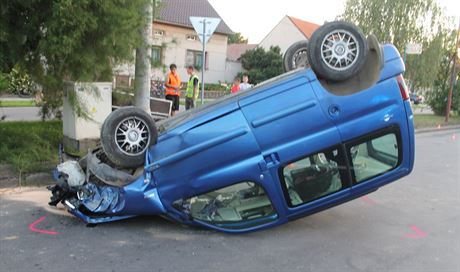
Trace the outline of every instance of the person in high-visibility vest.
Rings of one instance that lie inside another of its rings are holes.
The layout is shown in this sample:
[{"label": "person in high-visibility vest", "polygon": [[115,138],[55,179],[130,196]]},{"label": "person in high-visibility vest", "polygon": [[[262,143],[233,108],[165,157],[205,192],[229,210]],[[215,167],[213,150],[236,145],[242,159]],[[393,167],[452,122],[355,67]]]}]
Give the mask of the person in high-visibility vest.
[{"label": "person in high-visibility vest", "polygon": [[187,84],[186,95],[185,105],[186,111],[195,107],[195,102],[198,98],[199,90],[199,84],[200,84],[198,76],[194,73],[194,69],[191,65],[187,67],[187,73],[190,77]]},{"label": "person in high-visibility vest", "polygon": [[165,79],[165,90],[166,88],[165,97],[166,99],[172,101],[171,117],[172,116],[174,116],[176,111],[180,110],[179,109],[180,90],[181,80],[178,73],[177,72],[177,67],[175,64],[171,64],[170,67],[170,71],[167,75]]}]

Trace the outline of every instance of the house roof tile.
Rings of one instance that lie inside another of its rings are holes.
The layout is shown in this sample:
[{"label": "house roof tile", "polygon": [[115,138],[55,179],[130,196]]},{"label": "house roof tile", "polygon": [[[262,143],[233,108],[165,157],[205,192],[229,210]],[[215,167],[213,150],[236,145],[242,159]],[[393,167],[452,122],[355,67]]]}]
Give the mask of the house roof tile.
[{"label": "house roof tile", "polygon": [[305,36],[305,37],[309,39],[314,31],[321,26],[307,21],[305,21],[289,16],[287,16],[292,22]]},{"label": "house roof tile", "polygon": [[[207,0],[163,0],[160,5],[161,5],[160,13],[158,15],[154,20],[155,22],[159,22],[192,28],[193,27],[189,19],[190,16],[203,17],[208,17],[221,18],[219,15]],[[223,20],[219,24],[215,32],[223,34],[230,35],[234,33]]]}]

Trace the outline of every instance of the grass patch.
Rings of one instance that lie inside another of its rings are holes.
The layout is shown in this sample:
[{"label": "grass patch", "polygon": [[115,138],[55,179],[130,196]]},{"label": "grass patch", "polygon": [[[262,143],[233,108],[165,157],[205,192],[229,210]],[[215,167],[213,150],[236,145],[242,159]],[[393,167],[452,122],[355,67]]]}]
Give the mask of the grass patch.
[{"label": "grass patch", "polygon": [[35,101],[33,100],[1,100],[0,103],[0,107],[35,107],[36,105]]},{"label": "grass patch", "polygon": [[62,121],[37,121],[33,122],[0,122],[0,137],[1,141],[0,150],[0,162],[6,163],[12,165],[15,171],[19,173],[31,173],[51,170],[58,162],[58,146],[62,139]]},{"label": "grass patch", "polygon": [[442,126],[451,125],[460,125],[460,116],[450,116],[449,118],[449,122],[447,123],[443,121],[445,121],[445,117],[432,114],[414,114],[414,124],[416,129],[423,128],[431,128],[438,127],[438,125]]}]

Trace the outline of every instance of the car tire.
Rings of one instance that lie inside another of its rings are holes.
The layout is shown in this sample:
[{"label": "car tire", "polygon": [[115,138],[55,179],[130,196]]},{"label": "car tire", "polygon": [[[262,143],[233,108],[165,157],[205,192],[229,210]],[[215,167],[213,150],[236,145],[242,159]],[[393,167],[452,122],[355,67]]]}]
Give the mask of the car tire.
[{"label": "car tire", "polygon": [[307,40],[303,40],[295,43],[290,46],[286,51],[283,58],[284,69],[286,73],[287,72],[294,70],[301,67],[308,67],[310,66],[308,58],[308,42]]},{"label": "car tire", "polygon": [[363,33],[358,27],[351,23],[340,21],[335,21],[323,25],[314,32],[311,37],[308,48],[308,56],[311,67],[317,76],[322,79],[337,82],[342,81],[356,75],[364,65],[369,50],[368,44]]},{"label": "car tire", "polygon": [[107,117],[102,126],[101,131],[101,146],[108,159],[117,166],[123,168],[135,168],[140,166],[144,163],[145,153],[148,148],[157,142],[158,135],[156,126],[154,121],[150,115],[141,109],[133,107],[123,107],[114,111]]}]

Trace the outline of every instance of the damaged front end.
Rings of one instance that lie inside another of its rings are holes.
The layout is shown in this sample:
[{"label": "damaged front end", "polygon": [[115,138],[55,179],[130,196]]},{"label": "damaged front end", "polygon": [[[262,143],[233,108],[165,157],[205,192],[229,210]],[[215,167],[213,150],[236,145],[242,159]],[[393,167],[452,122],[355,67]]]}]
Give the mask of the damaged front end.
[{"label": "damaged front end", "polygon": [[[150,178],[145,175],[142,167],[137,169],[118,169],[110,164],[101,148],[90,152],[79,161],[67,161],[58,165],[53,174],[58,184],[48,187],[52,194],[49,205],[55,206],[60,202],[67,208],[69,212],[87,223],[94,224],[119,220],[143,214],[159,214],[164,213],[164,209],[159,199],[155,188],[151,188]],[[143,206],[141,202],[145,202]]]}]

